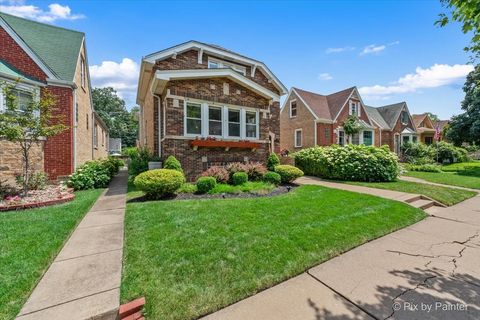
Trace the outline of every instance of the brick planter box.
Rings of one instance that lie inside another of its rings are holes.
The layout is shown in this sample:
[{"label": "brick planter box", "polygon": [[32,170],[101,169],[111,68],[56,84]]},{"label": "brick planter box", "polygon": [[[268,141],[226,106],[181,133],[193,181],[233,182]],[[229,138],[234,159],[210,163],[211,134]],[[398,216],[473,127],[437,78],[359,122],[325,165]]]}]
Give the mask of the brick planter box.
[{"label": "brick planter box", "polygon": [[68,196],[60,199],[58,199],[48,200],[43,202],[29,203],[12,205],[10,206],[1,206],[0,208],[0,212],[11,211],[23,210],[28,209],[41,207],[59,204],[64,203],[71,201],[75,199],[75,195],[73,194],[72,194]]},{"label": "brick planter box", "polygon": [[227,151],[232,148],[246,149],[250,149],[254,150],[260,147],[260,144],[258,143],[246,141],[232,141],[210,140],[194,140],[190,143],[194,150],[196,150],[200,147],[211,148],[223,148]]}]

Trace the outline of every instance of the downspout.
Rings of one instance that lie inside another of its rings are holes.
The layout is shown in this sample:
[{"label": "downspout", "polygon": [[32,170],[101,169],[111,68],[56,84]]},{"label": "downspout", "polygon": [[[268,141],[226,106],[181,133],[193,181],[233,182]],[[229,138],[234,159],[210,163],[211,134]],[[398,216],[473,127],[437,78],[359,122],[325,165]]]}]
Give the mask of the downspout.
[{"label": "downspout", "polygon": [[77,105],[77,90],[75,87],[73,90],[73,116],[72,118],[74,119],[73,124],[74,124],[73,129],[73,141],[74,139],[73,148],[73,166],[74,172],[77,168],[77,125],[78,127],[77,110],[78,106]]},{"label": "downspout", "polygon": [[318,125],[316,121],[314,121],[314,146],[317,146],[317,129]]},{"label": "downspout", "polygon": [[[161,133],[160,126],[162,118],[161,113],[161,96],[157,95],[158,94],[153,94],[153,96],[157,98],[158,120],[157,118],[158,124],[158,156],[161,157],[161,137]],[[164,129],[164,126],[163,127]]]}]

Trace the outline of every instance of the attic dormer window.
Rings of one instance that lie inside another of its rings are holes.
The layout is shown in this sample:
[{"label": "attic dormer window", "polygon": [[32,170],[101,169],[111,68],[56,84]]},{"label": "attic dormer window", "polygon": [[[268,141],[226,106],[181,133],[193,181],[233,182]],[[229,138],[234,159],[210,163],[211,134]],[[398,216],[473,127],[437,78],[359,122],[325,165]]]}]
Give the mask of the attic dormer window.
[{"label": "attic dormer window", "polygon": [[406,111],[402,111],[401,116],[401,122],[403,125],[407,125],[408,123],[408,113]]},{"label": "attic dormer window", "polygon": [[360,116],[359,103],[354,101],[352,101],[350,102],[349,115],[351,115]]},{"label": "attic dormer window", "polygon": [[208,68],[210,69],[223,68],[229,68],[245,76],[246,76],[246,67],[238,65],[228,62],[216,59],[209,58],[208,61]]}]

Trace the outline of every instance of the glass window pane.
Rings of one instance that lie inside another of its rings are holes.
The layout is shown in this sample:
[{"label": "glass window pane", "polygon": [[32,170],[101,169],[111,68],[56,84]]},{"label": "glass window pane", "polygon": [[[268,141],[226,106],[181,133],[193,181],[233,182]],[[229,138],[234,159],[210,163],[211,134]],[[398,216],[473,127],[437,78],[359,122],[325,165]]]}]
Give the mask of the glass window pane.
[{"label": "glass window pane", "polygon": [[222,119],[222,110],[221,108],[213,107],[209,107],[209,120],[214,120],[221,121]]},{"label": "glass window pane", "polygon": [[201,120],[193,119],[187,119],[187,133],[190,134],[201,134]]},{"label": "glass window pane", "polygon": [[256,113],[254,112],[246,112],[246,123],[251,124],[256,124]]},{"label": "glass window pane", "polygon": [[359,140],[359,135],[358,133],[353,135],[352,136],[352,144],[357,145],[358,145],[360,141]]},{"label": "glass window pane", "polygon": [[221,136],[222,134],[222,122],[216,121],[209,121],[209,135],[214,135]]},{"label": "glass window pane", "polygon": [[372,145],[372,132],[370,131],[364,131],[363,134],[363,141],[364,145],[365,145],[369,146]]},{"label": "glass window pane", "polygon": [[240,135],[240,124],[234,123],[229,123],[229,127],[228,125],[229,130],[228,135],[232,137],[239,137]]},{"label": "glass window pane", "polygon": [[256,138],[257,126],[255,125],[246,125],[246,135],[247,137]]},{"label": "glass window pane", "polygon": [[190,118],[195,118],[200,119],[201,117],[201,106],[199,105],[191,104],[187,104],[187,117]]},{"label": "glass window pane", "polygon": [[239,123],[240,121],[240,111],[238,110],[229,110],[228,114],[229,120],[229,122],[235,122]]}]

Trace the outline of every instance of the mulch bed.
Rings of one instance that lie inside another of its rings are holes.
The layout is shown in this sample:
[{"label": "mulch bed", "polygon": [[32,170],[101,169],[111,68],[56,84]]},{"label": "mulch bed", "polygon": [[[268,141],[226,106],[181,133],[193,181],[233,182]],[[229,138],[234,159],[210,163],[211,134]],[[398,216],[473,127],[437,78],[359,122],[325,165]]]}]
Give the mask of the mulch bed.
[{"label": "mulch bed", "polygon": [[41,190],[31,190],[26,197],[14,196],[9,196],[0,201],[0,211],[22,210],[26,209],[46,206],[58,204],[72,201],[75,197],[73,190],[59,185],[49,185]]},{"label": "mulch bed", "polygon": [[[250,198],[271,197],[276,196],[287,193],[299,185],[292,184],[290,185],[285,185],[279,186],[274,189],[268,193],[262,193],[248,192],[234,193],[212,194],[183,193],[181,193],[170,197],[159,199],[157,199],[161,201],[178,200],[189,200],[194,199],[198,200],[203,199],[221,199],[244,198]],[[156,201],[156,200],[149,199],[144,196],[140,196],[126,201],[129,203],[135,202]]]}]

